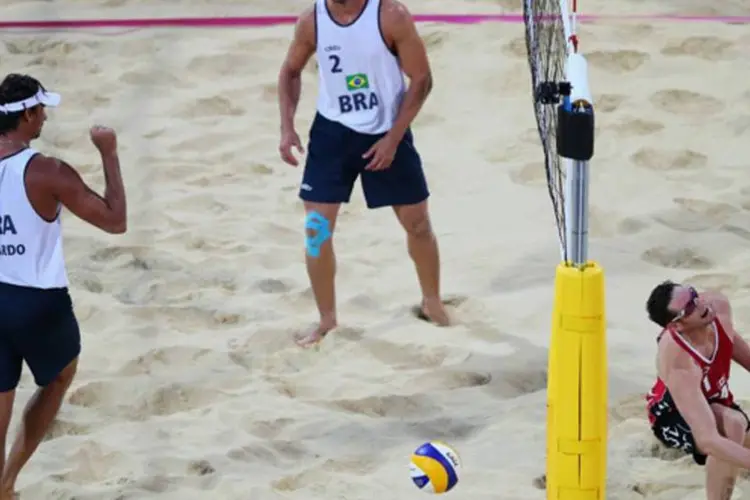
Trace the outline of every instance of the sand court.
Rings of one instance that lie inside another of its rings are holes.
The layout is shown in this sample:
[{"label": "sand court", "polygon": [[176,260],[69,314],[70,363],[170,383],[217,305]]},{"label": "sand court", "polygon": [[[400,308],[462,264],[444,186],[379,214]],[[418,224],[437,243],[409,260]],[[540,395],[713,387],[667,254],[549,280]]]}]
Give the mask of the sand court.
[{"label": "sand court", "polygon": [[[340,218],[336,235],[340,329],[315,350],[299,350],[291,336],[316,318],[304,266],[302,205],[296,198],[301,172],[278,159],[277,72],[292,32],[291,25],[263,28],[6,31],[0,43],[4,71],[27,71],[64,96],[35,147],[68,160],[99,190],[104,186],[96,152],[88,140],[88,127],[97,122],[117,129],[129,207],[129,232],[122,236],[108,236],[65,214],[65,247],[73,297],[84,337],[79,373],[52,432],[19,478],[22,498],[93,499],[336,499],[417,498],[406,467],[409,453],[426,439],[443,439],[460,451],[465,469],[455,494],[471,500],[528,500],[545,498],[533,480],[543,473],[546,369],[553,277],[559,254],[534,117],[522,24],[457,25],[422,23],[436,84],[414,127],[415,143],[423,157],[432,193],[431,208],[443,255],[444,291],[458,298],[452,308],[461,324],[440,330],[412,318],[410,308],[420,297],[401,229],[389,210],[367,211],[359,185]],[[666,277],[724,290],[732,299],[740,332],[749,322],[750,179],[745,159],[750,110],[747,24],[603,19],[582,24],[579,30],[598,112],[596,154],[592,162],[590,251],[607,272],[610,378],[609,499],[701,500],[703,475],[690,459],[658,449],[647,427],[643,396],[654,378],[654,330],[643,308],[649,288]],[[297,14],[307,1],[223,2],[68,1],[3,3],[9,19],[214,15]],[[627,2],[617,0],[582,11],[601,14],[666,13],[750,15],[747,0],[716,7],[710,2]],[[413,12],[519,13],[516,2],[429,1],[406,3]],[[305,71],[297,127],[304,141],[313,115],[317,79],[313,61]],[[732,387],[741,404],[750,407],[750,376],[735,367]],[[34,386],[25,370],[11,429]],[[741,479],[734,498],[750,496],[750,483]]]}]

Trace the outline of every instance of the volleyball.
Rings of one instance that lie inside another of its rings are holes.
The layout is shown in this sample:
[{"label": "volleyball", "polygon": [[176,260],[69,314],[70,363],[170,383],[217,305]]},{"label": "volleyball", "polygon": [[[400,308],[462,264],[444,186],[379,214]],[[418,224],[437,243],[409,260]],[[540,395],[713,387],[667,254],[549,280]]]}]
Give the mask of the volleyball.
[{"label": "volleyball", "polygon": [[458,453],[445,443],[438,441],[430,441],[417,448],[411,456],[410,469],[411,478],[415,485],[423,491],[438,494],[450,491],[458,482],[461,465]]}]

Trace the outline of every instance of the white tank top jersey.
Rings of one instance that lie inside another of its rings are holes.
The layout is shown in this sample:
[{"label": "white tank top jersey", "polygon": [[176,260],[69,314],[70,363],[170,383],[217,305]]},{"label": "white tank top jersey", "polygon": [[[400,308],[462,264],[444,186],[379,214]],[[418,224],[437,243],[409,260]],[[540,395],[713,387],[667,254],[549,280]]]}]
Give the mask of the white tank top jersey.
[{"label": "white tank top jersey", "polygon": [[60,216],[60,208],[55,220],[51,222],[45,221],[33,208],[27,196],[24,179],[27,165],[37,151],[28,148],[0,160],[0,283],[44,289],[68,287],[68,279],[64,260]]},{"label": "white tank top jersey", "polygon": [[338,24],[330,14],[325,0],[316,0],[315,10],[319,88],[317,111],[324,117],[364,134],[378,134],[386,132],[392,127],[406,89],[404,77],[396,57],[387,46],[381,30],[380,20],[381,0],[367,0],[360,16],[348,25]]}]

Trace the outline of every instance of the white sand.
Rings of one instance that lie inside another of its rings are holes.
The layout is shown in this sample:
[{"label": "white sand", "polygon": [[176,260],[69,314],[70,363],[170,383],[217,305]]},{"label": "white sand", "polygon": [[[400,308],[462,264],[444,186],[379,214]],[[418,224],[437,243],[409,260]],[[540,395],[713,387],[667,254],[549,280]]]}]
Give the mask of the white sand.
[{"label": "white sand", "polygon": [[[341,217],[337,239],[341,328],[316,351],[301,351],[289,339],[316,316],[303,264],[302,213],[296,194],[301,171],[286,166],[277,158],[278,125],[275,80],[292,28],[201,30],[134,30],[4,34],[0,49],[4,69],[30,72],[64,93],[64,105],[53,113],[38,147],[68,159],[100,190],[103,183],[96,153],[88,140],[88,127],[97,121],[117,128],[130,208],[130,233],[111,238],[67,215],[65,245],[84,347],[79,374],[52,433],[22,475],[19,486],[25,499],[171,498],[176,499],[406,499],[421,496],[408,479],[408,454],[426,439],[442,438],[459,449],[466,467],[455,497],[470,500],[525,500],[545,497],[532,483],[543,472],[546,351],[557,243],[532,110],[522,24],[448,25],[423,25],[437,84],[414,128],[432,188],[432,212],[442,248],[445,292],[468,298],[455,312],[463,324],[447,330],[434,329],[407,314],[419,294],[401,231],[389,210],[367,212],[359,189]],[[651,286],[666,277],[723,288],[733,298],[739,328],[749,323],[750,179],[747,168],[750,103],[747,25],[603,22],[581,26],[582,49],[589,56],[599,132],[593,166],[591,253],[607,270],[611,384],[610,499],[702,499],[702,468],[655,448],[646,423],[642,396],[652,383],[655,329],[645,318],[644,303]],[[4,18],[213,14],[298,14],[307,0],[207,1],[101,0],[3,1]],[[587,12],[630,13],[664,12],[750,14],[748,1],[698,3],[612,0],[593,4]],[[424,0],[407,2],[415,12],[518,12],[517,1]],[[313,64],[306,73],[297,129],[305,138],[312,117],[316,82]],[[750,407],[750,377],[736,368],[732,386],[740,400]],[[25,371],[12,428],[34,386]],[[735,498],[750,498],[750,484],[741,481]]]}]

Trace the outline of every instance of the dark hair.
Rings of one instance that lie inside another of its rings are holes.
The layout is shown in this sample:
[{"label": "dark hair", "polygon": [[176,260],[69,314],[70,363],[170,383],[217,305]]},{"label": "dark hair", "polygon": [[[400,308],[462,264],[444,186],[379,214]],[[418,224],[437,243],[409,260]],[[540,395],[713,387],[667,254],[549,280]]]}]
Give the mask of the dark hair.
[{"label": "dark hair", "polygon": [[664,328],[676,317],[676,314],[668,309],[669,304],[672,299],[672,293],[677,284],[671,281],[667,280],[656,286],[652,291],[647,302],[646,307],[650,320]]},{"label": "dark hair", "polygon": [[[6,76],[0,84],[0,105],[24,100],[33,96],[43,87],[39,81],[28,75],[13,73]],[[4,113],[0,112],[0,135],[17,129],[24,111],[17,111],[19,112]]]}]

